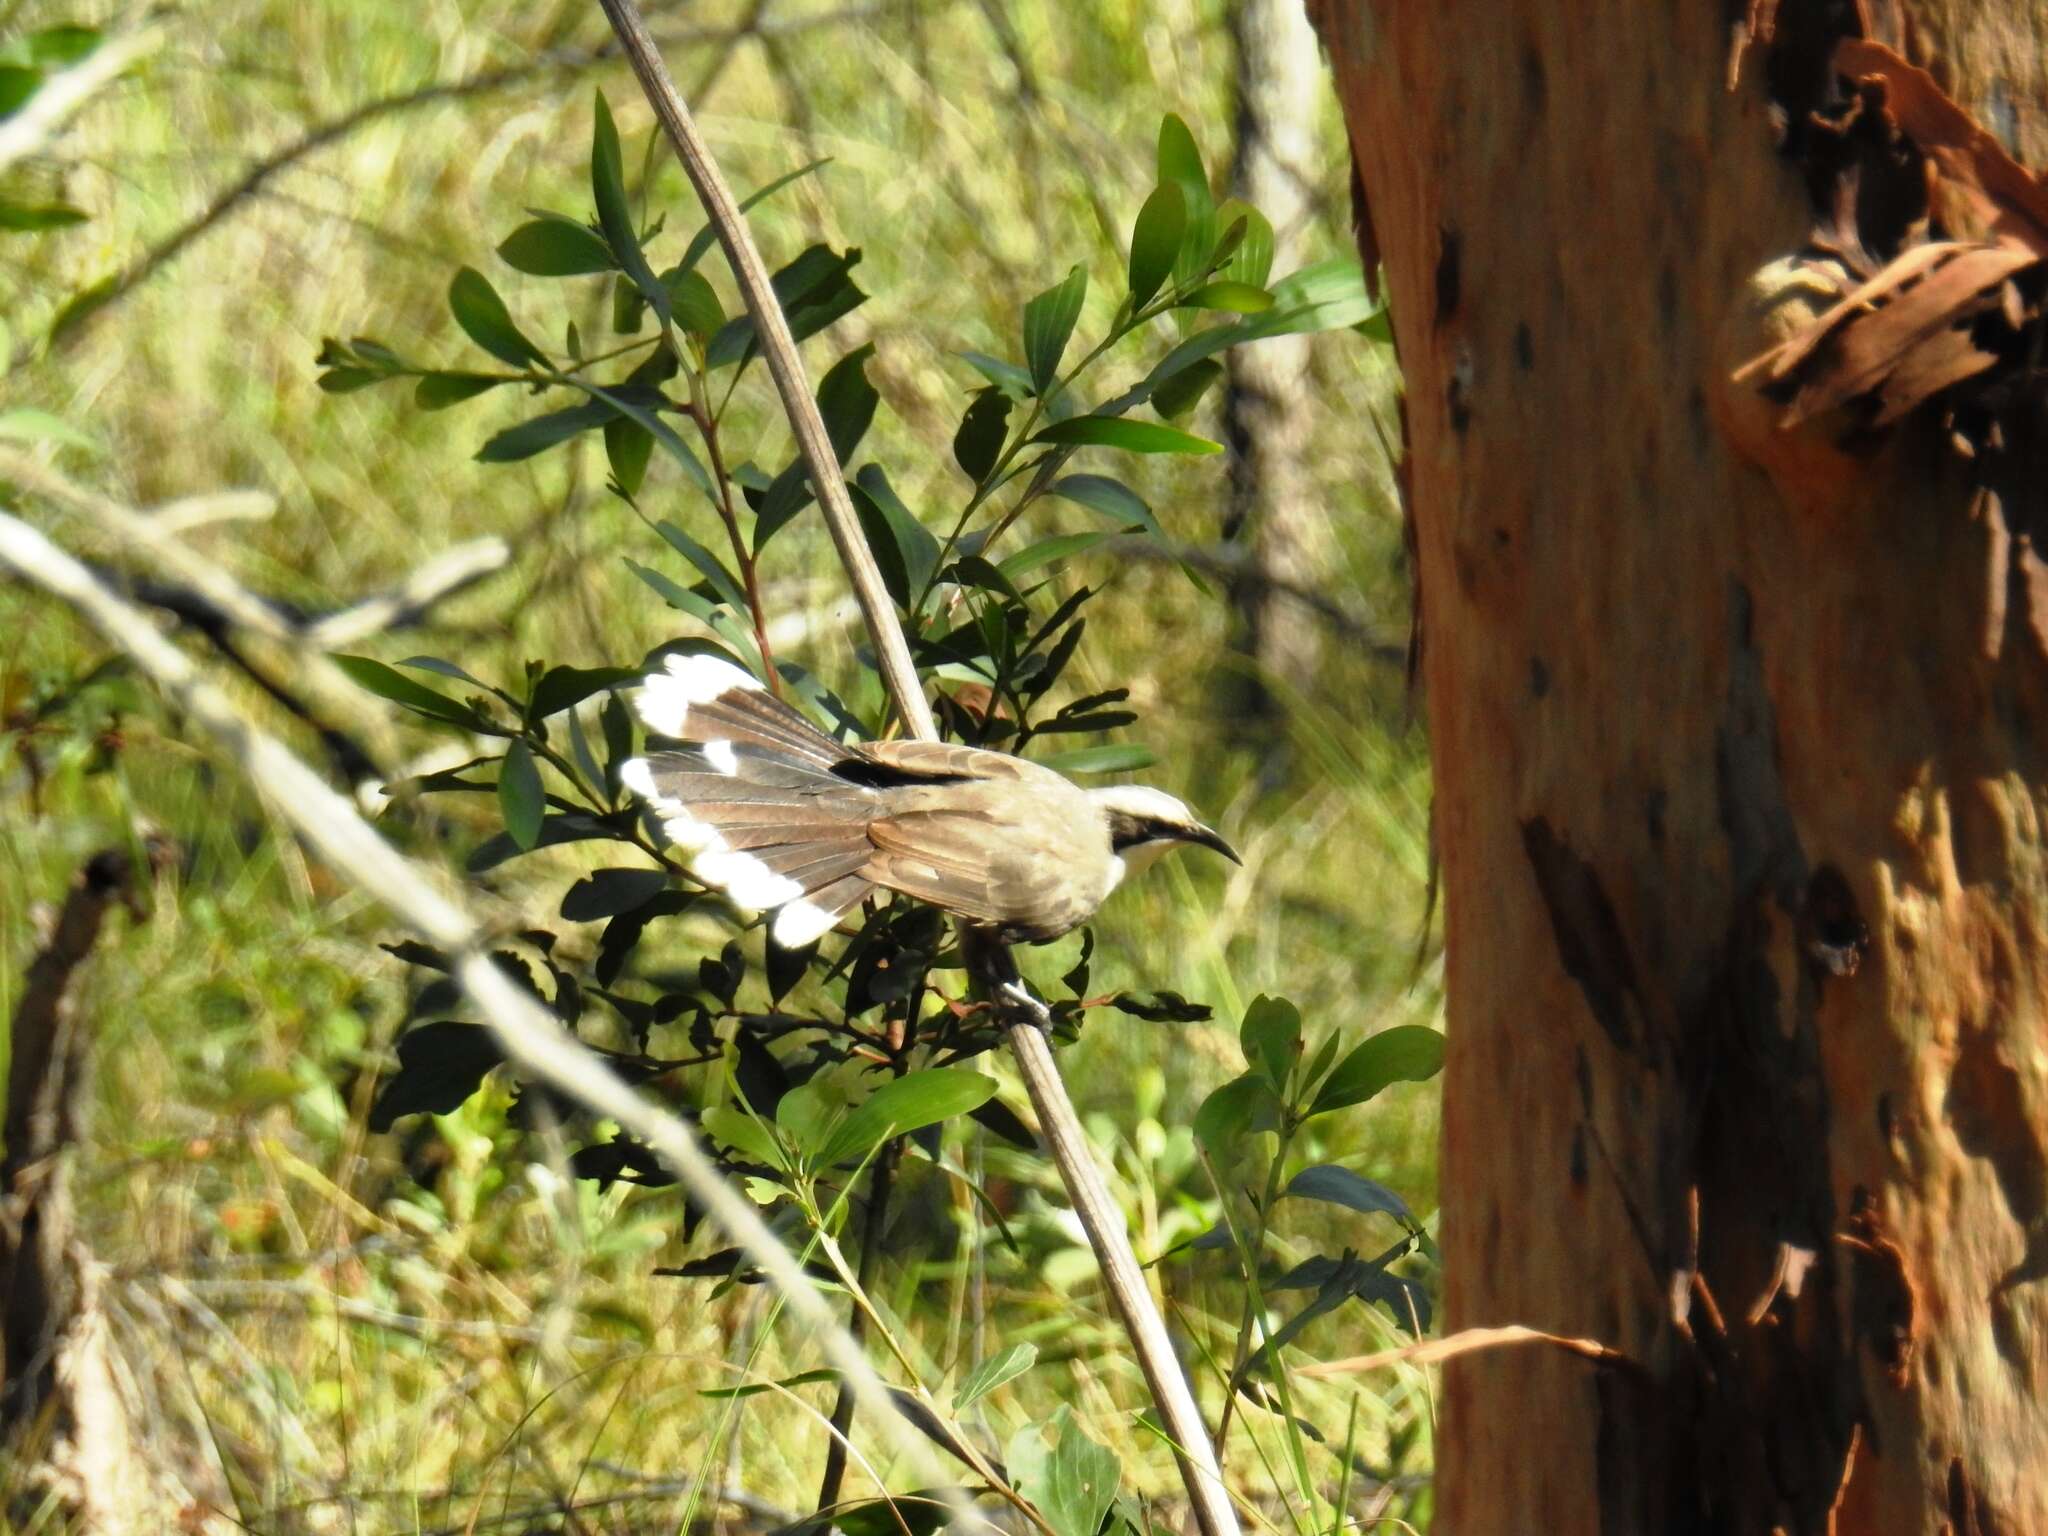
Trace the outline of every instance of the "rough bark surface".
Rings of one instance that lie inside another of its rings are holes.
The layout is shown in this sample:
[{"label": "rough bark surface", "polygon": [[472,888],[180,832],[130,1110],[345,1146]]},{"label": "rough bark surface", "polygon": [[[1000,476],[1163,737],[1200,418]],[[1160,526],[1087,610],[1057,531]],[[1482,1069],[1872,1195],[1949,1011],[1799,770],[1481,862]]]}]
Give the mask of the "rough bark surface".
[{"label": "rough bark surface", "polygon": [[[1858,6],[1514,0],[1324,0],[1310,5],[1334,65],[1368,216],[1362,241],[1383,258],[1404,374],[1445,911],[1450,1039],[1442,1158],[1447,1329],[1515,1322],[1619,1345],[1634,1370],[1525,1351],[1463,1359],[1445,1373],[1438,1528],[1446,1532],[1948,1532],[1955,1536],[2048,1530],[2048,656],[2006,591],[1996,526],[1973,515],[1968,475],[1915,419],[1860,457],[1812,435],[1785,438],[1771,474],[1753,463],[1753,406],[1727,374],[1775,337],[1751,278],[1804,241],[1811,209],[1775,142],[1759,57],[1726,89],[1733,23],[1774,8],[1780,34],[1856,16]],[[2043,3],[1864,3],[1871,34],[1926,67],[2029,167],[2045,167]]]}]

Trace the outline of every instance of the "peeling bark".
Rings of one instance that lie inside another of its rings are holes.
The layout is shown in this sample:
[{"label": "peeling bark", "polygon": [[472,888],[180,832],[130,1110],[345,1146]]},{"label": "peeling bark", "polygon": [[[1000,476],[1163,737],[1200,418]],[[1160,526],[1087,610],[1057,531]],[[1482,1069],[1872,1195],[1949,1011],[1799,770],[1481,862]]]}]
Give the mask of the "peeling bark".
[{"label": "peeling bark", "polygon": [[1817,191],[1778,146],[1806,123],[1781,104],[1829,86],[1836,42],[1859,29],[1924,70],[2031,171],[2048,165],[2048,5],[1817,0],[1648,8],[1632,0],[1323,0],[1312,4],[1346,110],[1369,241],[1383,258],[1403,371],[1444,901],[1449,1025],[1442,1169],[1447,1330],[1515,1323],[1616,1345],[1640,1371],[1599,1371],[1547,1351],[1464,1357],[1445,1370],[1438,1515],[1447,1532],[2017,1532],[2048,1529],[2048,650],[2009,638],[2038,627],[2030,508],[2048,496],[2048,460],[2007,463],[1991,501],[1936,420],[1947,387],[1852,443],[1819,418],[1783,431],[1780,407],[1728,377],[1833,302],[1781,265],[1808,247]]}]

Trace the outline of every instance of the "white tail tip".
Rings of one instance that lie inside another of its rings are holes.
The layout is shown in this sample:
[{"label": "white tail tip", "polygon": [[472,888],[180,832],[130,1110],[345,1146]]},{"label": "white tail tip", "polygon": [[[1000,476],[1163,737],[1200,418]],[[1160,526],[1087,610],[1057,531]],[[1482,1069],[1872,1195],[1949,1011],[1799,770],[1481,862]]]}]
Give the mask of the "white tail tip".
[{"label": "white tail tip", "polygon": [[687,718],[691,706],[706,704],[734,691],[758,691],[763,686],[755,677],[725,659],[716,656],[671,654],[664,659],[664,671],[648,674],[634,696],[635,709],[649,729],[664,736],[688,738]]}]

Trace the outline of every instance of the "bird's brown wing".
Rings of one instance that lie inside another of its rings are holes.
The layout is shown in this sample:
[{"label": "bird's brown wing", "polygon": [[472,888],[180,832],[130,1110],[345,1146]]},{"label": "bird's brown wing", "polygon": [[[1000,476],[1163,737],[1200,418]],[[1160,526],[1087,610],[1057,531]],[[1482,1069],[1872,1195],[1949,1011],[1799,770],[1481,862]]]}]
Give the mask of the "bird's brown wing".
[{"label": "bird's brown wing", "polygon": [[1007,857],[1008,849],[998,827],[975,815],[941,811],[912,811],[870,823],[867,836],[874,849],[862,874],[871,881],[980,923],[1001,923],[1010,916],[1009,883],[997,871],[996,862]]},{"label": "bird's brown wing", "polygon": [[1053,771],[1010,754],[951,743],[910,740],[862,742],[853,750],[860,756],[910,777],[931,780],[964,779],[1042,782],[1049,779],[1070,787],[1069,782]]}]

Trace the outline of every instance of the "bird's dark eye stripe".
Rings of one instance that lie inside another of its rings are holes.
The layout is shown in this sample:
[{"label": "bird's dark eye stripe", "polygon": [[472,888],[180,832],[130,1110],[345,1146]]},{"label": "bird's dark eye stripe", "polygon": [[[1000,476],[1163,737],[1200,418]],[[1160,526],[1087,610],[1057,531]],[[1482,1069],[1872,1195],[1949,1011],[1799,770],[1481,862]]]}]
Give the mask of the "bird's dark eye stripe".
[{"label": "bird's dark eye stripe", "polygon": [[1111,838],[1113,851],[1120,852],[1128,848],[1152,841],[1175,838],[1181,835],[1179,827],[1157,818],[1144,818],[1119,815],[1113,819]]}]

